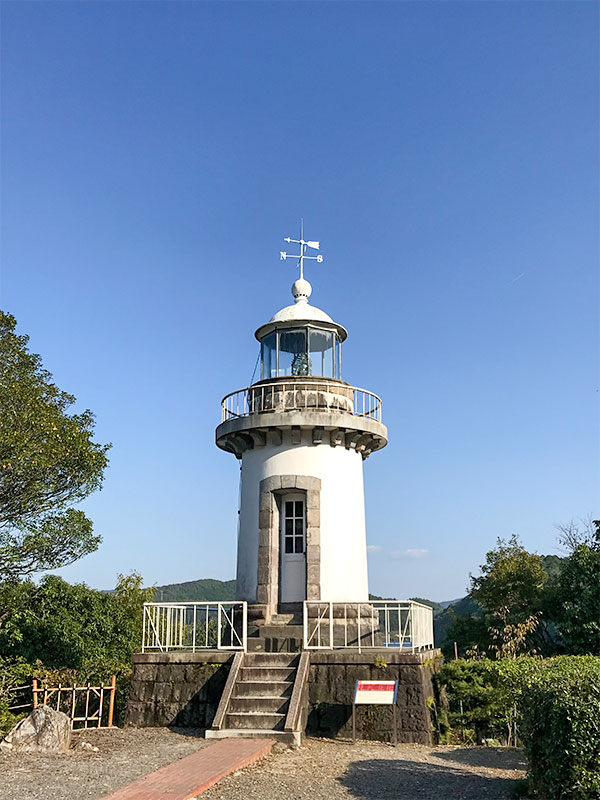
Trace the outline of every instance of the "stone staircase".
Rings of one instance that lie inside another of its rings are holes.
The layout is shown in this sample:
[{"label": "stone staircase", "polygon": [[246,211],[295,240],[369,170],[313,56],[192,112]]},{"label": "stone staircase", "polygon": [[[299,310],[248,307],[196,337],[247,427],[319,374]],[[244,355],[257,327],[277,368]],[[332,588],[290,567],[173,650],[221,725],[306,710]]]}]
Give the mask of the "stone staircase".
[{"label": "stone staircase", "polygon": [[301,609],[288,613],[274,614],[270,623],[253,626],[249,626],[247,642],[248,651],[258,653],[298,653],[302,650],[303,638],[303,622]]},{"label": "stone staircase", "polygon": [[274,653],[254,652],[245,654],[239,653],[234,657],[229,676],[211,729],[206,731],[206,738],[248,737],[267,736],[291,744],[299,745],[306,725],[307,703],[306,695],[309,663],[308,653]]}]

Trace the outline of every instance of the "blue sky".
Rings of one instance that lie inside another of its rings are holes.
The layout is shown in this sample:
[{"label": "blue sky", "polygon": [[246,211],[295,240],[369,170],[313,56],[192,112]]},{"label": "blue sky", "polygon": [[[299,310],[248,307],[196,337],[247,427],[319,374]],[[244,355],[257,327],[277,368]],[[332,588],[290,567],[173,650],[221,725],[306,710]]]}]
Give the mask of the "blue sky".
[{"label": "blue sky", "polygon": [[517,533],[531,551],[557,552],[555,524],[598,513],[598,3],[570,2],[231,3],[2,2],[2,307],[12,313],[58,383],[97,415],[97,439],[114,443],[104,489],[84,503],[104,541],[98,552],[61,571],[65,578],[104,588],[114,585],[116,573],[137,569],[149,584],[234,575],[238,464],[213,444],[222,396],[249,383],[257,354],[253,331],[289,301],[295,269],[277,258],[284,236],[295,236],[301,215],[309,238],[321,239],[325,263],[307,268],[314,302],[350,330],[344,353],[344,379],[382,395],[390,445],[365,463],[371,592],[402,598],[417,595],[441,600],[459,596],[497,538]]}]

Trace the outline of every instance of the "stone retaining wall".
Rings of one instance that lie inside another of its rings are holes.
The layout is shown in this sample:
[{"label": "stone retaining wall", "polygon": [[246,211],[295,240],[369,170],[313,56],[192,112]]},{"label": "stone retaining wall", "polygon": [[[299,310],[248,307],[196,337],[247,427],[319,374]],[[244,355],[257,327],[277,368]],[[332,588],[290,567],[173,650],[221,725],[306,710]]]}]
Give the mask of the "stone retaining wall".
[{"label": "stone retaining wall", "polygon": [[[434,732],[430,709],[436,703],[432,675],[439,669],[441,658],[439,649],[420,654],[376,653],[353,654],[334,652],[311,654],[309,685],[309,714],[306,734],[325,737],[352,737],[352,701],[356,680],[398,680],[397,707],[398,742],[434,744]],[[356,738],[392,741],[393,711],[391,706],[371,706],[356,707]]]},{"label": "stone retaining wall", "polygon": [[[351,715],[353,694],[356,680],[398,680],[397,709],[398,741],[433,744],[434,738],[430,707],[434,705],[433,673],[439,668],[441,657],[439,649],[419,654],[406,654],[383,652],[351,653],[339,651],[330,652],[310,652],[308,735],[328,737],[352,737]],[[141,727],[164,726],[170,725],[194,728],[210,728],[216,712],[233,657],[231,653],[213,651],[204,653],[137,654],[133,656],[133,672],[127,712],[127,724]],[[392,709],[388,706],[358,706],[357,711],[357,738],[386,741],[392,740]]]},{"label": "stone retaining wall", "polygon": [[156,654],[134,654],[133,659],[133,670],[125,724],[140,727],[160,727],[169,725],[193,728],[205,728],[211,725],[217,709],[233,657],[231,653],[213,652],[198,654],[178,653]]}]

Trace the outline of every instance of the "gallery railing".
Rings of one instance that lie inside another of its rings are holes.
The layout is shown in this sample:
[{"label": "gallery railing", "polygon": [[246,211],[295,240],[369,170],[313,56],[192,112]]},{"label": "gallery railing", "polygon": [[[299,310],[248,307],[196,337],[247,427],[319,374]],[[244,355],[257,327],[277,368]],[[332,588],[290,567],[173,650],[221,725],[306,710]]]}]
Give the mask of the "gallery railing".
[{"label": "gallery railing", "polygon": [[413,601],[393,601],[353,602],[304,601],[304,648],[311,650],[344,648],[357,650],[393,648],[399,651],[412,653],[434,648],[433,627],[433,612],[430,607]]},{"label": "gallery railing", "polygon": [[296,378],[295,380],[260,383],[231,393],[222,399],[222,421],[264,412],[307,411],[339,411],[381,422],[381,399],[373,393],[341,382],[313,381]]},{"label": "gallery railing", "polygon": [[213,649],[246,651],[247,639],[247,603],[240,601],[226,602],[170,603],[144,603],[142,652],[197,651]]}]

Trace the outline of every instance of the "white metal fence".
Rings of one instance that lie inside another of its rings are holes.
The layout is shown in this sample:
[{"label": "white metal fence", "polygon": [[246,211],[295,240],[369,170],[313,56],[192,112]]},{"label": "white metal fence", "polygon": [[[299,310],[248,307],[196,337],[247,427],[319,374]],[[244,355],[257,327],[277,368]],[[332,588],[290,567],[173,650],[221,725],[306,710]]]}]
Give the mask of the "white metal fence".
[{"label": "white metal fence", "polygon": [[285,382],[261,383],[232,392],[222,400],[222,421],[268,411],[278,412],[296,410],[310,411],[321,410],[338,410],[360,417],[372,419],[381,422],[381,399],[375,394],[366,390],[341,383],[323,381],[319,382],[312,382],[308,380],[298,379]]},{"label": "white metal fence", "polygon": [[175,650],[193,652],[208,649],[237,650],[246,651],[247,637],[247,602],[144,603],[142,652],[167,652]]},{"label": "white metal fence", "polygon": [[360,652],[365,649],[396,648],[405,652],[415,652],[433,648],[433,612],[430,607],[413,601],[378,601],[359,603],[351,603],[316,601],[304,601],[304,649],[323,649],[354,648]]}]

